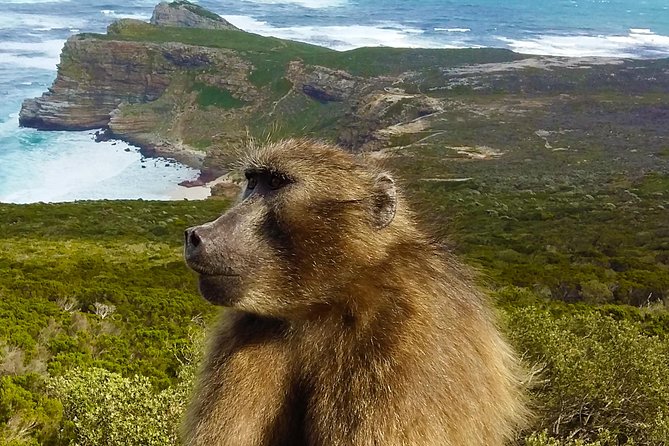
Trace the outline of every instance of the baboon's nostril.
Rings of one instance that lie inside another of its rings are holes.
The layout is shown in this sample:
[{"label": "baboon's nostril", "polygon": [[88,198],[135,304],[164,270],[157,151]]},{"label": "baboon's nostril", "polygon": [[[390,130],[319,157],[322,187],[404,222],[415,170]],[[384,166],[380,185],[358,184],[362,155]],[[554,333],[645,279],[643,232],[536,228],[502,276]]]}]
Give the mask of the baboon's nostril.
[{"label": "baboon's nostril", "polygon": [[190,244],[194,247],[198,247],[201,243],[201,239],[197,234],[195,230],[192,230],[189,237]]},{"label": "baboon's nostril", "polygon": [[196,228],[189,228],[184,231],[185,246],[192,248],[196,248],[202,243],[202,239],[200,237],[196,232]]}]

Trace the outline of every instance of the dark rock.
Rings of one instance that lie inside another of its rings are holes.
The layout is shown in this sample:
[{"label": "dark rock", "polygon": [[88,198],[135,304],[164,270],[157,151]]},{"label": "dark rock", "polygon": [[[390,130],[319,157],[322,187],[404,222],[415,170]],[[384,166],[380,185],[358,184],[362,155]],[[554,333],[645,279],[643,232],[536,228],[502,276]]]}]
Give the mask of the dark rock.
[{"label": "dark rock", "polygon": [[325,89],[312,85],[306,84],[302,86],[302,90],[305,94],[313,99],[323,103],[331,102],[335,101],[339,102],[343,100],[343,97],[337,96],[330,92],[325,91]]},{"label": "dark rock", "polygon": [[162,2],[155,7],[149,23],[159,26],[186,27],[225,30],[237,30],[239,29],[221,17],[199,6],[184,0],[181,0],[170,3]]},{"label": "dark rock", "polygon": [[94,134],[94,140],[97,142],[101,142],[108,141],[111,139],[111,135],[108,128],[103,130],[97,130]]},{"label": "dark rock", "polygon": [[215,171],[207,169],[202,169],[197,179],[193,180],[186,180],[179,183],[180,186],[189,187],[205,186],[206,184],[215,179],[219,176],[219,173]]},{"label": "dark rock", "polygon": [[80,36],[72,36],[66,43],[61,54],[58,76],[51,88],[39,98],[24,100],[19,116],[19,122],[21,126],[47,130],[87,130],[107,127],[111,112],[123,102],[130,103],[144,102],[156,99],[164,92],[176,67],[166,61],[162,64],[154,63],[157,54],[162,53],[160,45],[144,42],[108,41]]},{"label": "dark rock", "polygon": [[199,178],[198,178],[194,180],[185,180],[177,184],[180,186],[187,187],[187,188],[194,187],[204,186],[206,183]]},{"label": "dark rock", "polygon": [[207,54],[201,53],[190,53],[186,51],[172,50],[174,51],[164,51],[163,56],[167,60],[171,62],[176,66],[180,68],[198,68],[210,65],[212,63]]}]

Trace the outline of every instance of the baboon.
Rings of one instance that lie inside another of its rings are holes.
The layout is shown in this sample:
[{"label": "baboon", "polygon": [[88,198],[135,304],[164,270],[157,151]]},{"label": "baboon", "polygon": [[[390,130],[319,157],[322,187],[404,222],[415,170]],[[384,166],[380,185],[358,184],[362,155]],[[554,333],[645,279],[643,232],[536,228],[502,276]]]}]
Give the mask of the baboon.
[{"label": "baboon", "polygon": [[353,155],[328,144],[307,140],[287,140],[251,149],[245,163],[246,187],[238,203],[215,221],[185,230],[185,257],[188,265],[199,274],[200,293],[212,303],[226,307],[211,335],[208,350],[184,425],[184,441],[189,446],[301,446],[397,446],[401,445],[490,446],[506,444],[525,417],[522,386],[523,375],[516,356],[499,334],[484,298],[458,264],[415,224],[413,215],[391,175]]}]

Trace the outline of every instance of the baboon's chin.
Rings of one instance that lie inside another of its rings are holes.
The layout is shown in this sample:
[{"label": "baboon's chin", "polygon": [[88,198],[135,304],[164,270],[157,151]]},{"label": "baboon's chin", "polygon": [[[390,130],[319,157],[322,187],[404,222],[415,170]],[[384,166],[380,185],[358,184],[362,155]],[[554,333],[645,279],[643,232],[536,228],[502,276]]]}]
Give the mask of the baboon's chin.
[{"label": "baboon's chin", "polygon": [[199,288],[200,292],[204,298],[213,304],[224,306],[232,306],[238,300],[242,293],[242,280],[240,276],[236,275],[199,275]]}]

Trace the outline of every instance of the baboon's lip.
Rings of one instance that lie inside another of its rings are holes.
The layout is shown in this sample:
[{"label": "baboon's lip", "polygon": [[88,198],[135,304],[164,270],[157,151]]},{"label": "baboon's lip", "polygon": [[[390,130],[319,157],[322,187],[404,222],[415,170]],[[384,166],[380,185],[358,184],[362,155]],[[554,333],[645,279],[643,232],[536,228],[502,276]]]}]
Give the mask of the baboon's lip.
[{"label": "baboon's lip", "polygon": [[240,277],[240,275],[238,274],[227,273],[209,272],[203,272],[199,271],[195,270],[200,276],[208,278],[225,277]]},{"label": "baboon's lip", "polygon": [[239,277],[240,275],[229,272],[221,271],[210,270],[197,265],[189,265],[190,268],[201,276],[206,277]]}]

